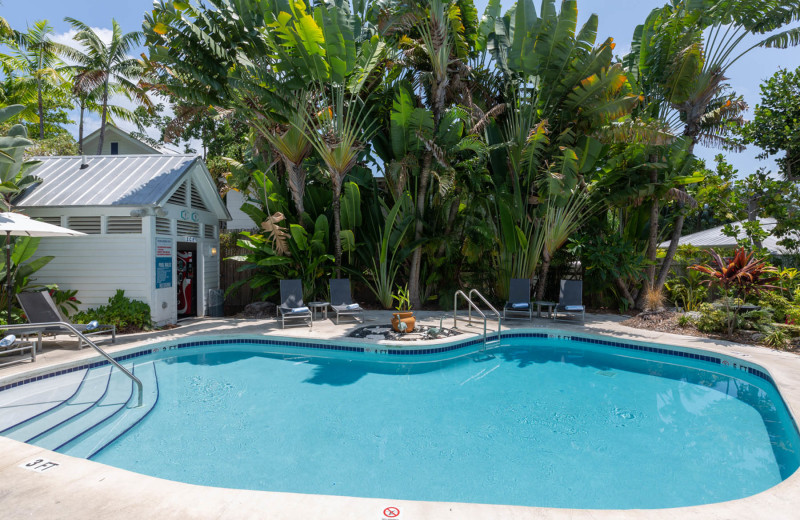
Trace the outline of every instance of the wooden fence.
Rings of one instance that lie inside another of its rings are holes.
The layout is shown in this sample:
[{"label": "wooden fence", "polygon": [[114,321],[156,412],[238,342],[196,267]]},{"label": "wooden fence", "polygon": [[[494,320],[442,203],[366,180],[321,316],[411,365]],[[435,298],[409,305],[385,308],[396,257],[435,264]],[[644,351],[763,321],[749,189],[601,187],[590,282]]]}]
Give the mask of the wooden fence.
[{"label": "wooden fence", "polygon": [[[221,244],[220,288],[225,292],[229,287],[240,280],[247,280],[251,274],[247,272],[239,272],[238,270],[244,263],[224,259],[233,256],[245,256],[249,251],[240,247]],[[248,284],[245,283],[230,294],[225,296],[224,305],[224,312],[226,316],[233,315],[242,311],[247,304],[257,301],[256,296],[256,292],[250,288]]]}]

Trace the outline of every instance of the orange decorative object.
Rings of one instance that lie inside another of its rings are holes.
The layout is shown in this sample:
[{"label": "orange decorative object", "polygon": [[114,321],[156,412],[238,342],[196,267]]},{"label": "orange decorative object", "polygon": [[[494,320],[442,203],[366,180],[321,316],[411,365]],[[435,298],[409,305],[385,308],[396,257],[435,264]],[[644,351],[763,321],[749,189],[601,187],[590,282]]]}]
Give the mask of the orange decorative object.
[{"label": "orange decorative object", "polygon": [[[414,331],[416,320],[412,312],[394,312],[391,322],[393,328],[396,332],[409,333]],[[406,324],[406,330],[400,330],[399,325],[401,322]]]}]

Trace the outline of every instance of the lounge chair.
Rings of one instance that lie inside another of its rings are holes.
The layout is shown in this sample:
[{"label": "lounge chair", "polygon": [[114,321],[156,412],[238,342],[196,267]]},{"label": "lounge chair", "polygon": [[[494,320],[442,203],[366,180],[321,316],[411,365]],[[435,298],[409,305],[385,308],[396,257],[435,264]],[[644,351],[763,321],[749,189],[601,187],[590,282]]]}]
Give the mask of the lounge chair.
[{"label": "lounge chair", "polygon": [[531,291],[530,280],[526,278],[524,279],[515,278],[510,280],[509,293],[509,300],[506,304],[503,310],[503,319],[524,319],[526,316],[528,320],[532,320],[533,314],[533,308],[531,302]]},{"label": "lounge chair", "polygon": [[281,324],[281,328],[285,328],[285,324],[286,320],[300,319],[307,320],[310,327],[313,326],[313,322],[312,315],[308,307],[304,305],[302,294],[302,282],[298,279],[280,280],[280,294],[281,302],[277,309],[277,314]]},{"label": "lounge chair", "polygon": [[0,342],[0,360],[5,359],[5,355],[16,355],[9,361],[0,363],[0,367],[24,361],[26,359],[17,355],[28,350],[31,362],[35,362],[36,358],[36,347],[33,343],[26,341],[17,342],[16,336],[12,335],[6,335]]},{"label": "lounge chair", "polygon": [[559,312],[563,314],[580,314],[582,323],[585,321],[585,308],[582,302],[582,281],[578,280],[561,280],[560,284],[559,301],[555,308],[553,315],[554,322],[558,317]]},{"label": "lounge chair", "polygon": [[340,316],[350,316],[358,321],[360,319],[363,324],[363,310],[358,303],[353,303],[351,296],[350,279],[330,279],[330,305],[336,316],[335,322],[338,326]]},{"label": "lounge chair", "polygon": [[[111,332],[111,341],[115,344],[116,334],[115,325],[107,324],[73,324],[61,313],[47,290],[35,292],[24,292],[17,294],[17,298],[31,326],[31,329],[15,330],[24,336],[38,334],[38,346],[40,350],[42,335],[68,334],[73,335],[68,329],[55,326],[45,327],[40,327],[36,324],[58,322],[67,322],[85,336]],[[79,349],[83,347],[83,340],[78,336],[78,345]]]}]

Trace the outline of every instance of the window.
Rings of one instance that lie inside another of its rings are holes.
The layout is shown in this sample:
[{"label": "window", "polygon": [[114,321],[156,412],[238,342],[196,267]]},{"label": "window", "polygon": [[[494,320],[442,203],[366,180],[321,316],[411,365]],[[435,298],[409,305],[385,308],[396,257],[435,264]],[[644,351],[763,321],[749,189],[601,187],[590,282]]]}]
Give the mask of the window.
[{"label": "window", "polygon": [[70,229],[88,234],[101,234],[101,216],[69,216],[67,219],[67,227]]},{"label": "window", "polygon": [[191,208],[207,211],[207,208],[202,199],[193,181],[191,188]]},{"label": "window", "polygon": [[139,217],[117,216],[110,216],[107,220],[107,234],[142,234],[142,219]]},{"label": "window", "polygon": [[200,237],[200,225],[199,223],[184,221],[177,221],[177,234],[181,236],[189,236]]},{"label": "window", "polygon": [[172,235],[172,226],[170,218],[156,217],[156,234],[161,235]]},{"label": "window", "polygon": [[61,217],[59,216],[51,216],[47,217],[38,217],[35,219],[45,223],[58,226],[61,226]]},{"label": "window", "polygon": [[180,206],[186,206],[187,204],[186,198],[187,190],[187,186],[185,181],[175,191],[168,200],[168,203],[174,204]]},{"label": "window", "polygon": [[119,153],[119,143],[117,142],[111,142],[110,145],[110,154],[113,155],[118,155]]}]

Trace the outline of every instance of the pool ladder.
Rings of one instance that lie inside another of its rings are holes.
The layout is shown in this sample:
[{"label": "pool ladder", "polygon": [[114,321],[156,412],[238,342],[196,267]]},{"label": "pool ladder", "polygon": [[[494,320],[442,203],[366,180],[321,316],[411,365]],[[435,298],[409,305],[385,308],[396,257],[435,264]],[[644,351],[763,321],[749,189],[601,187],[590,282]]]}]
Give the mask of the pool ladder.
[{"label": "pool ladder", "polygon": [[[485,350],[488,342],[488,336],[487,321],[493,317],[487,315],[478,307],[473,298],[477,297],[483,302],[494,315],[498,323],[496,340],[491,340],[500,342],[502,323],[502,316],[492,304],[476,289],[471,289],[468,294],[461,290],[456,291],[454,298],[453,328],[457,328],[457,322],[459,319],[468,321],[468,325],[472,325],[472,311],[474,310],[479,317],[483,320],[483,346],[482,350]],[[468,314],[466,318],[458,316],[458,300],[460,295],[467,303]],[[440,318],[440,328],[442,327],[444,318],[447,316],[443,314]]]}]

